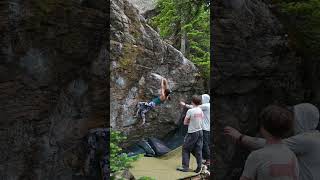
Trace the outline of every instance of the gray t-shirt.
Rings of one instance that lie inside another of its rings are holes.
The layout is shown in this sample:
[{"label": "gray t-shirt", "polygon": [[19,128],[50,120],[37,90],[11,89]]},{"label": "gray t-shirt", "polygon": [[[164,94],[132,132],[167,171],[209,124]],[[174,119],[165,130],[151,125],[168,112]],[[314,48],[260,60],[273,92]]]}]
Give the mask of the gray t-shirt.
[{"label": "gray t-shirt", "polygon": [[204,115],[200,107],[194,107],[196,108],[189,109],[186,114],[186,118],[189,118],[190,120],[190,122],[188,126],[188,133],[191,133],[196,132],[202,130],[202,123],[204,116]]},{"label": "gray t-shirt", "polygon": [[244,170],[242,176],[244,179],[253,180],[297,180],[299,176],[299,169],[297,160],[295,154],[286,146],[282,144],[268,144],[263,148],[252,152],[248,157],[246,161]]},{"label": "gray t-shirt", "polygon": [[[210,131],[210,103],[205,103],[198,106],[198,107],[202,109],[200,110],[202,110],[204,114],[204,118],[202,124],[202,129],[206,131]],[[191,105],[186,105],[188,109],[189,108],[193,108],[193,106]]]},{"label": "gray t-shirt", "polygon": [[[299,180],[320,180],[320,131],[314,130],[296,135],[283,140],[283,143],[291,150],[295,153],[298,159],[299,164],[300,174]],[[247,141],[249,146],[255,149],[262,148],[266,143],[265,139],[261,138],[257,138],[245,136],[245,140]]]}]

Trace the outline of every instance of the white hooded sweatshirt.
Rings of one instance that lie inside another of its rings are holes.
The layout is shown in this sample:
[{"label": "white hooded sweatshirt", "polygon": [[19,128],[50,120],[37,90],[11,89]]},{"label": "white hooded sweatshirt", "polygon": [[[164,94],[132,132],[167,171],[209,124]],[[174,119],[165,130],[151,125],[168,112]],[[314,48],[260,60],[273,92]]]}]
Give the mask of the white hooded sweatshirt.
[{"label": "white hooded sweatshirt", "polygon": [[202,97],[202,104],[200,105],[200,109],[201,108],[203,112],[205,117],[204,117],[202,129],[206,131],[210,131],[210,96],[207,94],[203,94]]},{"label": "white hooded sweatshirt", "polygon": [[298,104],[298,105],[294,106],[294,113],[295,121],[294,126],[295,136],[285,139],[284,142],[296,155],[298,159],[300,171],[300,180],[320,180],[320,132],[316,130],[317,126],[319,122],[319,113],[318,109],[313,105],[308,103]]}]

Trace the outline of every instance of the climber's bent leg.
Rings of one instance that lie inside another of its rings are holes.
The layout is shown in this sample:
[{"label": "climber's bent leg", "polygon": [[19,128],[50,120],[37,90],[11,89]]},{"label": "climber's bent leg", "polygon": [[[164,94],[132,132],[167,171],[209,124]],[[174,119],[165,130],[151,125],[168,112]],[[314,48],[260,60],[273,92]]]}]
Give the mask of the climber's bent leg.
[{"label": "climber's bent leg", "polygon": [[155,103],[151,101],[152,102],[146,103],[143,105],[139,107],[141,107],[140,109],[140,113],[142,120],[142,124],[144,124],[146,120],[145,114],[149,111],[155,107]]},{"label": "climber's bent leg", "polygon": [[142,125],[145,124],[146,118],[145,117],[145,113],[148,111],[142,111],[141,114],[142,121]]},{"label": "climber's bent leg", "polygon": [[138,109],[136,113],[135,117],[139,117],[141,112],[141,110],[139,106]]}]

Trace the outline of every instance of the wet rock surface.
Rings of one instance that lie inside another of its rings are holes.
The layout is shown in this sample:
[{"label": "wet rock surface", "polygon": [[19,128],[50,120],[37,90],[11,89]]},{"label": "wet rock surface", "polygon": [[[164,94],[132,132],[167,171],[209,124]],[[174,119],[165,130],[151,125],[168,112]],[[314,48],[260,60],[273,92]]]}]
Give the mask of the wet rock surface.
[{"label": "wet rock surface", "polygon": [[[203,84],[197,68],[177,50],[163,41],[162,41],[157,32],[150,27],[132,4],[125,0],[111,0],[111,39],[110,43],[111,49],[111,102],[110,106],[111,124],[112,127],[125,133],[130,142],[146,137],[154,136],[157,137],[162,137],[172,130],[176,128],[182,110],[178,103],[180,99],[190,100],[191,96],[196,93],[202,94]],[[168,81],[172,94],[172,100],[165,103],[148,113],[146,123],[143,127],[139,127],[140,119],[134,118],[136,110],[136,106],[139,101],[149,101],[160,94],[160,89],[161,77],[165,77]]]},{"label": "wet rock surface", "polygon": [[106,79],[107,65],[107,40],[105,34],[107,19],[107,1],[37,0],[26,1],[14,0],[5,0],[0,2],[0,29],[1,33],[0,42],[1,46],[0,55],[0,145],[0,171],[1,179],[8,179],[12,180],[21,179],[43,180],[48,179],[55,180],[90,179],[89,175],[84,172],[85,160],[88,149],[86,143],[89,129],[104,127],[109,124],[106,115],[108,109],[107,100],[107,83]]}]

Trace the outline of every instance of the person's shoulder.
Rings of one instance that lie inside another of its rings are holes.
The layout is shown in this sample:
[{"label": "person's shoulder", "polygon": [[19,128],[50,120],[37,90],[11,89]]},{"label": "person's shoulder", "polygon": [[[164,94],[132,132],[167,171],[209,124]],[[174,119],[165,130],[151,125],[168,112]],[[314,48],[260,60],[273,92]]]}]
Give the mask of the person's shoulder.
[{"label": "person's shoulder", "polygon": [[200,106],[198,106],[194,108],[196,110],[194,111],[201,112],[202,112],[202,110]]},{"label": "person's shoulder", "polygon": [[312,131],[311,131],[299,134],[300,135],[295,135],[297,136],[302,140],[300,141],[304,141],[305,144],[320,144],[320,132],[316,130]]},{"label": "person's shoulder", "polygon": [[267,155],[268,153],[268,151],[265,147],[263,148],[252,151],[249,155],[251,158],[260,159],[261,159]]},{"label": "person's shoulder", "polygon": [[195,109],[195,107],[193,107],[187,110],[188,111],[194,111]]},{"label": "person's shoulder", "polygon": [[306,132],[300,134],[301,136],[312,137],[320,137],[320,132],[317,130],[314,130]]},{"label": "person's shoulder", "polygon": [[187,112],[188,113],[192,113],[194,110],[194,108],[190,108],[192,109],[188,109]]},{"label": "person's shoulder", "polygon": [[263,154],[267,153],[266,152],[265,148],[261,148],[256,150],[255,150],[250,153],[252,156],[257,156]]},{"label": "person's shoulder", "polygon": [[206,107],[210,108],[210,103],[206,103],[199,105],[202,107]]},{"label": "person's shoulder", "polygon": [[253,151],[248,155],[247,160],[248,161],[257,161],[261,160],[264,156],[264,152],[260,149],[258,150]]},{"label": "person's shoulder", "polygon": [[188,110],[190,111],[195,111],[200,109],[201,110],[199,106],[195,106],[197,107],[193,107]]},{"label": "person's shoulder", "polygon": [[316,130],[312,131],[310,131],[301,133],[291,137],[287,138],[288,140],[292,140],[307,141],[316,139],[320,141],[320,132]]}]

